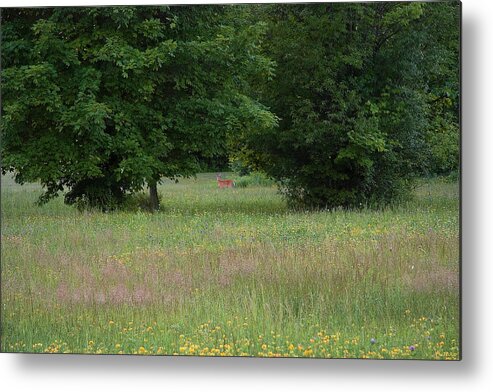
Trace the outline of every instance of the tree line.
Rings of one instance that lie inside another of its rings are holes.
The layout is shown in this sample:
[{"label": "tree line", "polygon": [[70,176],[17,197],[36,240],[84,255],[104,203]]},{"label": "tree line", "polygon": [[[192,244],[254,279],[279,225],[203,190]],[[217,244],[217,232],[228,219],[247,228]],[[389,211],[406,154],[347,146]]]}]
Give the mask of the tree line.
[{"label": "tree line", "polygon": [[12,172],[18,183],[39,181],[45,190],[39,201],[43,203],[64,192],[65,203],[108,210],[120,207],[128,196],[149,186],[152,207],[159,208],[157,185],[163,178],[177,179],[196,175],[204,161],[233,159],[251,169],[263,171],[278,182],[280,190],[293,206],[325,208],[386,204],[408,194],[413,178],[420,175],[452,173],[459,168],[459,92],[460,6],[459,2],[407,3],[380,3],[275,4],[186,6],[18,8],[2,9],[2,112],[1,137],[2,173]]}]

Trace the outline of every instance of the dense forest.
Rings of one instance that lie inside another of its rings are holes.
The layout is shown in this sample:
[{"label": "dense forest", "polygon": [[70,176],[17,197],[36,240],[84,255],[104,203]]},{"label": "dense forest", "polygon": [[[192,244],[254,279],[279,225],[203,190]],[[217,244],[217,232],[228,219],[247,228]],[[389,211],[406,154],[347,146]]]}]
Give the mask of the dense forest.
[{"label": "dense forest", "polygon": [[118,208],[130,194],[149,186],[153,207],[160,205],[156,188],[161,179],[189,177],[205,169],[231,162],[245,171],[258,170],[276,181],[292,206],[333,208],[385,204],[406,196],[415,177],[427,175],[450,175],[459,171],[460,3],[451,2],[283,4],[143,7],[115,7],[2,9],[2,112],[1,139],[2,173],[12,172],[18,183],[39,181],[45,190],[40,203],[64,193],[66,203],[105,209]]}]

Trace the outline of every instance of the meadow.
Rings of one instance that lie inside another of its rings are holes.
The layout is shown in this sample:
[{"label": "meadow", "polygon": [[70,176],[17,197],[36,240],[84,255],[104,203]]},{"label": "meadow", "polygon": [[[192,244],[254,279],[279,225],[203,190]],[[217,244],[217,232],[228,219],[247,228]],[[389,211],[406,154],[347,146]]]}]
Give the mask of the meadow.
[{"label": "meadow", "polygon": [[459,246],[459,189],[457,183],[437,179],[420,181],[410,202],[380,210],[290,211],[273,185],[218,190],[214,174],[201,174],[196,178],[173,183],[168,181],[159,187],[162,203],[161,211],[153,214],[141,211],[107,213],[79,211],[63,204],[62,197],[40,207],[33,205],[40,193],[38,184],[16,185],[10,177],[2,176],[1,221],[1,345],[4,352],[291,357],[436,359],[456,360],[460,358]]}]

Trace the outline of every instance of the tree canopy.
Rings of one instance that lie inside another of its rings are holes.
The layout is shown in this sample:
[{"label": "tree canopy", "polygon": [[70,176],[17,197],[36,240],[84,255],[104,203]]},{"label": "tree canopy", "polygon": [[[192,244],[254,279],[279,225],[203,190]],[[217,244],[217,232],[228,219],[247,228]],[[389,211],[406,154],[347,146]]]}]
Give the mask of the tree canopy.
[{"label": "tree canopy", "polygon": [[156,202],[155,185],[164,177],[192,176],[199,168],[198,157],[211,157],[225,152],[227,135],[239,121],[246,127],[254,124],[259,129],[274,125],[276,119],[265,107],[245,93],[247,79],[270,77],[273,64],[258,52],[265,27],[259,23],[246,24],[233,18],[229,7],[219,6],[197,7],[125,7],[26,9],[7,9],[3,11],[2,134],[3,172],[13,170],[18,183],[40,180],[46,191],[41,200],[45,202],[67,188],[66,203],[79,203],[110,208],[122,203],[126,195],[149,184]]},{"label": "tree canopy", "polygon": [[317,207],[355,206],[387,203],[407,193],[411,179],[418,174],[450,171],[458,168],[459,16],[459,3],[383,3],[338,3],[303,5],[273,5],[258,11],[269,27],[266,52],[276,63],[276,78],[262,90],[262,99],[280,119],[279,128],[249,133],[241,143],[247,147],[244,158],[280,182],[282,190],[293,204]]},{"label": "tree canopy", "polygon": [[446,174],[459,169],[459,36],[460,6],[459,2],[407,3],[370,3],[280,4],[224,6],[43,8],[2,10],[2,172],[12,171],[17,182],[40,181],[45,190],[40,202],[46,201],[65,191],[66,203],[110,209],[122,204],[126,196],[149,185],[153,208],[159,206],[156,187],[162,178],[190,177],[200,170],[200,163],[234,157],[275,179],[291,204],[312,207],[347,207],[387,203],[407,193],[413,177],[424,174]]}]

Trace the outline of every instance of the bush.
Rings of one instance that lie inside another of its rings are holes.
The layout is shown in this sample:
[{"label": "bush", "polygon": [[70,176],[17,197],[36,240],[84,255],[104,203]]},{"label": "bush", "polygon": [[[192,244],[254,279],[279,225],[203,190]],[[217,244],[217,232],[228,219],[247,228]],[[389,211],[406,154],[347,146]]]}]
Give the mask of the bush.
[{"label": "bush", "polygon": [[430,149],[429,170],[431,174],[446,175],[457,172],[459,167],[460,145],[460,132],[458,124],[449,119],[438,119],[433,125],[427,136],[427,143]]},{"label": "bush", "polygon": [[243,188],[255,186],[260,187],[267,187],[272,186],[276,183],[264,174],[260,172],[255,172],[246,176],[240,177],[240,179],[235,182],[236,187]]}]

